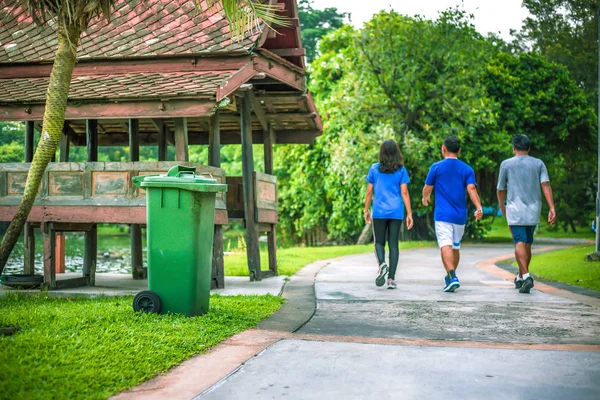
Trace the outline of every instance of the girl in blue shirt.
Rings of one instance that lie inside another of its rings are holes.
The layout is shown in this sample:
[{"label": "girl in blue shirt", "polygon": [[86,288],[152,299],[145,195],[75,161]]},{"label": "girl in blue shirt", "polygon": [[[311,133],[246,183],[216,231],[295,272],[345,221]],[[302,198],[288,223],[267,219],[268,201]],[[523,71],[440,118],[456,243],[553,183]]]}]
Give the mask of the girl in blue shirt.
[{"label": "girl in blue shirt", "polygon": [[[373,224],[376,257],[378,261],[379,271],[376,280],[376,286],[383,286],[387,279],[388,289],[397,289],[395,276],[400,252],[398,247],[400,228],[406,212],[406,221],[408,230],[412,229],[413,223],[409,192],[407,185],[410,181],[407,171],[403,164],[403,158],[398,145],[394,140],[385,140],[380,146],[379,162],[372,165],[369,170],[366,180],[368,184],[365,202],[364,214],[365,222]],[[385,260],[385,252],[386,236],[388,241],[389,255],[389,267]],[[372,201],[372,214],[370,211]]]}]

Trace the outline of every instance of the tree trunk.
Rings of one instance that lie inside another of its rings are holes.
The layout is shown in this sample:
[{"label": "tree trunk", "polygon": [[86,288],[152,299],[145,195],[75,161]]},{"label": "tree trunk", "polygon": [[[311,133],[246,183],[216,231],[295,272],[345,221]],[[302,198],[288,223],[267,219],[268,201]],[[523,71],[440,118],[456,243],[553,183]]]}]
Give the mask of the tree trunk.
[{"label": "tree trunk", "polygon": [[76,61],[76,54],[81,32],[76,28],[66,28],[59,25],[58,34],[58,48],[51,73],[47,95],[41,135],[28,175],[23,196],[17,212],[10,225],[0,245],[0,274],[1,274],[14,247],[20,236],[36,197],[47,166],[51,159],[55,154],[62,132],[67,101],[73,71]]},{"label": "tree trunk", "polygon": [[373,236],[372,225],[373,224],[370,223],[366,224],[361,234],[358,239],[357,244],[357,245],[361,245],[370,243],[372,239]]}]

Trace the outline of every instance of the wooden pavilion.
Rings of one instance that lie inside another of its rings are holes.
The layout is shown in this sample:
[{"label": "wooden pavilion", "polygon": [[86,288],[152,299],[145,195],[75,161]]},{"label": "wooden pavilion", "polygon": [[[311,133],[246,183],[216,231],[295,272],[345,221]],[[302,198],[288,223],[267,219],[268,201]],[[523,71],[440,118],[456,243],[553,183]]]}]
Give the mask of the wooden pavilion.
[{"label": "wooden pavilion", "polygon": [[[97,247],[96,223],[130,223],[133,277],[137,279],[145,277],[142,261],[141,228],[146,218],[144,192],[136,189],[132,182],[133,176],[164,172],[176,164],[194,165],[188,160],[188,145],[200,144],[209,146],[207,165],[195,165],[198,171],[208,173],[230,185],[228,193],[216,201],[212,287],[223,287],[223,226],[233,220],[243,220],[246,230],[247,257],[251,281],[276,274],[277,179],[273,175],[273,144],[310,143],[322,132],[322,123],[307,88],[296,0],[271,0],[271,4],[281,4],[283,14],[289,18],[289,26],[263,27],[238,41],[230,40],[227,21],[218,10],[205,8],[198,14],[190,0],[117,0],[110,23],[95,20],[82,37],[71,85],[58,162],[49,164],[40,192],[25,228],[25,273],[34,273],[34,228],[40,226],[44,235],[44,279],[49,288],[94,284]],[[41,130],[46,91],[57,42],[56,29],[51,25],[36,27],[19,0],[1,0],[0,8],[0,121],[25,121],[25,163],[0,164],[0,221],[10,221],[18,206],[33,153],[34,131]],[[85,231],[83,277],[69,280],[56,280],[57,246],[60,254],[60,231]],[[242,177],[228,177],[220,166],[220,147],[224,144],[242,144]],[[98,146],[129,146],[130,161],[117,163],[98,162]],[[259,232],[268,232],[269,270],[260,270]],[[264,172],[254,171],[252,144],[264,143]],[[87,163],[69,162],[69,146],[87,146]],[[157,162],[139,162],[139,146],[158,146]],[[167,160],[167,146],[175,146],[175,160]]]}]

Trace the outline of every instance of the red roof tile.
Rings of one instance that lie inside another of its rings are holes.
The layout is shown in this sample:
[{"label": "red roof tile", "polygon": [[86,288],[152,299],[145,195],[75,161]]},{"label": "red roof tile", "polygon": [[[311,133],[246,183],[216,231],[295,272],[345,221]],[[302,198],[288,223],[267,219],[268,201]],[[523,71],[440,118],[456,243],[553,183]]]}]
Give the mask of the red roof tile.
[{"label": "red roof tile", "polygon": [[[216,8],[207,9],[205,0],[202,1],[203,12],[197,13],[191,0],[117,0],[113,10],[111,21],[108,25],[105,20],[94,20],[82,37],[78,52],[78,59],[95,59],[132,57],[227,53],[241,51],[250,52],[260,39],[261,34],[257,32],[248,33],[242,41],[232,41],[229,37],[229,26],[223,15]],[[56,26],[51,22],[42,27],[34,24],[26,9],[19,0],[1,0],[0,5],[0,63],[49,62],[54,58],[57,42]]]},{"label": "red roof tile", "polygon": [[[73,77],[69,94],[69,101],[139,99],[158,97],[162,99],[175,98],[215,98],[217,87],[229,78],[236,71],[220,71],[216,72],[151,73],[145,73],[110,75],[86,75]],[[7,103],[37,103],[45,101],[49,78],[28,78],[26,79],[0,79],[0,91],[2,95],[0,102]]]}]

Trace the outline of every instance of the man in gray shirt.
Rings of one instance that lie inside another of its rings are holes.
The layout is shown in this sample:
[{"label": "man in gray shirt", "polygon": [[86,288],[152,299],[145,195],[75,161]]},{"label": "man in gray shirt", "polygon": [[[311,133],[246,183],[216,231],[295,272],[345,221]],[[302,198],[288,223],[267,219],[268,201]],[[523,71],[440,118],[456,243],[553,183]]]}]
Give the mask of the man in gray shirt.
[{"label": "man in gray shirt", "polygon": [[546,165],[540,160],[528,155],[530,148],[530,140],[525,134],[515,134],[512,139],[513,151],[515,156],[502,162],[500,169],[497,187],[497,195],[502,213],[506,218],[513,237],[513,241],[515,245],[515,255],[519,268],[519,272],[514,281],[516,287],[520,293],[529,293],[534,284],[533,279],[529,273],[529,266],[531,259],[531,248],[535,226],[539,223],[542,203],[541,196],[542,191],[549,206],[548,223],[553,224],[556,219],[556,215],[552,192]]}]

